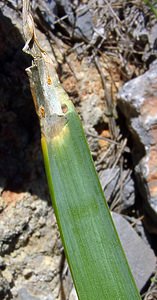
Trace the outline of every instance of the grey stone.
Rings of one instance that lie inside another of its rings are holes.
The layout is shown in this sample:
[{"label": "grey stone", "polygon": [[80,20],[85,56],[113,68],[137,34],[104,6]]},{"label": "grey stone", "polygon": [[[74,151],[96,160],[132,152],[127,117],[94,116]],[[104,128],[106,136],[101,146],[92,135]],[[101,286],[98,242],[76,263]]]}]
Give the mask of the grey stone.
[{"label": "grey stone", "polygon": [[78,298],[75,288],[73,287],[69,296],[69,300],[78,300]]},{"label": "grey stone", "polygon": [[97,122],[100,122],[102,118],[104,113],[99,104],[100,104],[100,100],[98,96],[98,95],[93,96],[93,94],[91,95],[89,95],[88,99],[81,103],[81,111],[84,123],[85,123],[85,126],[92,127],[93,127],[99,123]]},{"label": "grey stone", "polygon": [[53,30],[55,28],[54,24],[57,18],[58,12],[57,5],[56,1],[41,1],[39,8],[39,10],[41,5],[42,5],[43,11],[43,16],[45,20]]},{"label": "grey stone", "polygon": [[128,220],[135,224],[134,227],[134,229],[137,233],[142,239],[145,243],[146,244],[150,246],[149,236],[146,232],[143,225],[142,221],[140,219],[136,219],[132,217],[130,217],[130,220]]},{"label": "grey stone", "polygon": [[81,37],[89,41],[92,39],[93,32],[93,28],[92,17],[87,5],[80,5],[79,10],[81,10],[77,13],[76,18],[76,20],[74,34],[79,37]]},{"label": "grey stone", "polygon": [[4,278],[3,277],[0,272],[0,299],[2,299],[6,300],[11,296],[10,287],[10,286],[7,280]]},{"label": "grey stone", "polygon": [[124,178],[125,176],[126,175],[126,179],[123,182],[122,193],[123,209],[123,210],[127,209],[135,204],[135,184],[133,179],[131,175],[132,174],[125,175],[127,174],[127,170],[124,170],[123,173]]},{"label": "grey stone", "polygon": [[37,296],[32,294],[27,288],[23,287],[25,288],[21,288],[18,292],[18,300],[54,300],[54,297],[53,296],[49,294],[50,295],[43,295],[45,294],[40,295],[40,294]]},{"label": "grey stone", "polygon": [[0,270],[4,269],[6,265],[4,260],[0,255]]},{"label": "grey stone", "polygon": [[62,7],[62,8],[67,16],[68,19],[73,28],[72,33],[74,38],[85,39],[89,41],[91,40],[93,33],[93,26],[92,17],[87,4],[80,4],[76,7],[75,8],[75,14],[74,11],[74,3],[73,3],[69,0],[58,0],[57,2],[60,7]]},{"label": "grey stone", "polygon": [[122,175],[124,179],[122,185],[122,189],[121,186],[120,169],[117,165],[114,169],[110,168],[103,170],[100,176],[100,180],[102,187],[104,191],[105,197],[108,203],[112,203],[116,194],[118,193],[120,194],[121,192],[121,201],[120,206],[121,204],[121,210],[125,210],[134,205],[135,201],[135,187],[134,182],[130,174],[129,173],[128,175],[126,170],[124,170]]},{"label": "grey stone", "polygon": [[149,70],[142,75],[126,83],[119,92],[118,101],[118,105],[121,111],[125,116],[128,128],[132,136],[132,156],[136,177],[137,187],[142,199],[142,209],[154,223],[147,221],[147,227],[150,232],[157,232],[157,188],[156,190],[157,182],[157,113],[157,60],[151,66]]},{"label": "grey stone", "polygon": [[19,300],[40,300],[40,298],[38,297],[36,297],[30,294],[26,289],[27,288],[21,288],[18,293],[18,296]]},{"label": "grey stone", "polygon": [[[7,207],[1,215],[1,224],[0,229],[1,233],[0,237],[1,253],[4,257],[0,261],[3,276],[2,287],[4,286],[7,294],[7,287],[13,295],[13,299],[27,299],[52,300],[51,292],[55,299],[58,292],[58,287],[60,279],[59,275],[60,261],[60,251],[57,247],[57,242],[59,239],[56,223],[53,210],[45,201],[34,197],[27,193],[25,193],[25,197],[15,204]],[[20,296],[16,297],[21,289]],[[39,237],[35,235],[39,231]],[[22,289],[25,288],[27,292]]]},{"label": "grey stone", "polygon": [[154,253],[152,249],[147,245],[145,243],[138,235],[126,219],[120,215],[116,213],[112,213],[113,220],[116,228],[123,248],[125,253],[132,272],[138,288],[140,291],[144,287],[147,282],[155,269],[156,262],[156,258]]},{"label": "grey stone", "polygon": [[45,20],[54,31],[55,27],[55,21],[59,20],[60,18],[60,12],[62,11],[63,16],[63,20],[60,21],[60,23],[67,23],[67,20],[70,24],[70,29],[69,27],[69,23],[67,26],[63,26],[65,30],[71,29],[67,33],[70,34],[72,38],[79,39],[84,39],[89,41],[92,39],[93,31],[94,33],[92,17],[91,13],[87,4],[80,4],[76,5],[69,0],[45,1],[37,1],[41,4],[37,8],[42,11],[41,12]]}]

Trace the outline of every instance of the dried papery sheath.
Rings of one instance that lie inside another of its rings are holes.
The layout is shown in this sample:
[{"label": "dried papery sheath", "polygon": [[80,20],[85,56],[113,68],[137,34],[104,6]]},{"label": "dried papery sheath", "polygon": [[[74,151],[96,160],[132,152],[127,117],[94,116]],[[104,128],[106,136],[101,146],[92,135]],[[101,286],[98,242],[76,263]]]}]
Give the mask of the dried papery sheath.
[{"label": "dried papery sheath", "polygon": [[31,67],[27,68],[26,70],[30,80],[31,89],[34,101],[35,107],[41,123],[42,133],[48,135],[48,137],[56,135],[67,122],[67,119],[64,114],[62,109],[62,105],[67,105],[68,98],[61,86],[57,75],[53,65],[52,61],[48,55],[40,46],[36,37],[34,24],[33,19],[29,11],[29,0],[23,2],[23,22],[24,34],[26,41],[23,51],[31,55],[34,59]]},{"label": "dried papery sheath", "polygon": [[66,117],[62,110],[62,104],[60,100],[62,98],[66,103],[66,98],[63,90],[61,98],[61,90],[59,81],[57,76],[54,72],[51,66],[50,62],[45,61],[46,54],[43,58],[35,58],[32,67],[26,69],[28,75],[30,80],[31,89],[35,105],[36,110],[40,120],[42,133],[49,138],[54,136],[64,127],[67,122],[67,118]]},{"label": "dried papery sheath", "polygon": [[30,16],[28,1],[24,1],[23,9],[24,15],[24,31],[26,42],[24,50],[33,57],[33,62],[31,67],[27,69],[36,110],[40,120],[42,136],[41,140],[46,172],[51,196],[63,244],[79,299],[82,300],[135,300],[140,299],[140,297],[113,224],[111,217],[90,153],[79,117],[76,112],[72,103],[63,89],[60,83],[52,62],[50,58],[40,46],[35,34],[35,30],[32,17]]}]

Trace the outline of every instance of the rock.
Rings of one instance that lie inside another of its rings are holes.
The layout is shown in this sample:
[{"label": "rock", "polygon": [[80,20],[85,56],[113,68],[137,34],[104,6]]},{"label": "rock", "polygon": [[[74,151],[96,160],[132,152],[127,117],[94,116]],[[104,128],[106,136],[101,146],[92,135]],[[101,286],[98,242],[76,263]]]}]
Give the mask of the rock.
[{"label": "rock", "polygon": [[27,269],[27,268],[23,270],[23,274],[26,279],[27,279],[31,277],[33,273],[32,269]]},{"label": "rock", "polygon": [[92,16],[87,5],[83,4],[80,4],[77,10],[76,17],[76,21],[73,23],[75,24],[74,35],[75,36],[84,40],[90,41],[92,39],[93,31],[94,33],[93,27]]},{"label": "rock", "polygon": [[[37,300],[35,299],[43,300],[54,299],[50,297],[51,293],[55,299],[58,293],[58,287],[60,280],[59,272],[60,268],[60,251],[57,247],[57,242],[59,238],[53,210],[46,201],[34,197],[27,193],[27,195],[20,201],[8,206],[1,214],[0,239],[0,250],[3,257],[0,262],[2,277],[3,275],[3,281],[7,282],[14,299],[18,299],[20,300],[27,299]],[[39,231],[39,237],[35,235]],[[38,222],[41,218],[42,222]]]},{"label": "rock", "polygon": [[149,70],[142,75],[130,81],[123,86],[119,93],[118,100],[118,105],[121,111],[125,116],[128,128],[131,131],[133,148],[132,149],[132,155],[135,171],[138,189],[140,196],[141,196],[144,213],[149,216],[154,223],[154,225],[149,225],[149,232],[157,232],[157,159],[157,60],[151,66]]},{"label": "rock", "polygon": [[[50,0],[49,1],[37,1],[37,3],[36,3],[38,8],[41,12],[41,14],[44,19],[46,23],[48,23],[51,29],[54,30],[55,26],[55,22],[57,18],[58,12],[57,4],[56,1],[52,0],[52,1]],[[39,2],[39,6],[38,3]],[[42,10],[41,8],[42,6]]]},{"label": "rock", "polygon": [[45,2],[40,2],[40,7],[39,5],[38,9],[42,10],[42,14],[46,22],[51,26],[52,30],[56,29],[55,28],[55,21],[63,17],[63,20],[59,23],[66,24],[63,29],[67,30],[67,34],[69,35],[70,34],[72,38],[79,40],[85,40],[89,41],[93,38],[92,37],[94,31],[92,17],[91,13],[87,4],[78,4],[77,6],[69,0],[58,0],[56,1],[53,0]]},{"label": "rock", "polygon": [[132,272],[138,288],[141,291],[148,281],[152,274],[155,269],[156,263],[156,258],[152,249],[147,245],[145,243],[138,235],[126,219],[120,215],[116,213],[112,213],[113,220],[116,228],[123,248],[125,253]]},{"label": "rock", "polygon": [[134,205],[135,201],[135,189],[134,182],[131,176],[127,171],[128,170],[123,170],[123,174],[122,175],[124,179],[121,187],[121,180],[120,169],[117,165],[114,169],[110,168],[103,170],[100,176],[100,180],[106,199],[109,204],[113,202],[115,197],[119,192],[119,196],[121,200],[120,206],[122,211],[126,210],[130,207]]},{"label": "rock", "polygon": [[131,217],[127,215],[127,217],[125,214],[125,218],[129,223],[133,224],[133,227],[136,232],[144,242],[145,244],[150,246],[151,245],[153,249],[153,244],[151,240],[151,238],[148,232],[145,230],[144,225],[141,219],[142,218],[138,218],[138,219],[132,216]]},{"label": "rock", "polygon": [[26,289],[23,288],[19,291],[18,296],[19,300],[40,300],[40,298],[39,297],[35,297],[31,295],[30,294]]},{"label": "rock", "polygon": [[134,180],[131,173],[128,173],[128,170],[123,170],[123,175],[122,175],[125,179],[123,180],[122,193],[122,200],[123,210],[127,210],[127,209],[135,204],[135,185]]},{"label": "rock", "polygon": [[4,279],[6,279],[9,284],[11,285],[13,282],[13,277],[10,271],[6,269],[2,272]]},{"label": "rock", "polygon": [[75,288],[73,287],[69,297],[69,300],[78,300],[78,298]]},{"label": "rock", "polygon": [[68,20],[72,26],[72,34],[74,38],[79,39],[83,39],[90,41],[92,37],[93,33],[93,26],[92,17],[87,4],[79,4],[76,8],[75,6],[75,11],[76,13],[74,15],[74,6],[73,6],[71,1],[67,0],[61,0],[57,3],[61,6],[68,18]]},{"label": "rock", "polygon": [[0,256],[0,270],[4,270],[6,266],[4,259]]},{"label": "rock", "polygon": [[37,295],[33,295],[33,293],[26,288],[24,287],[25,288],[21,288],[18,292],[18,296],[17,300],[54,300],[54,298],[52,294],[50,295],[51,294],[47,295],[40,295],[40,293]]},{"label": "rock", "polygon": [[100,106],[100,100],[97,95],[94,96],[93,94],[88,96],[88,99],[81,103],[81,110],[83,119],[86,126],[90,126],[93,127],[97,125],[101,120],[103,117],[103,113],[104,113]]},{"label": "rock", "polygon": [[5,299],[3,300],[12,299],[11,296],[12,296],[10,290],[10,286],[7,280],[4,278],[3,277],[1,274],[0,272],[0,299]]},{"label": "rock", "polygon": [[152,26],[149,30],[145,30],[145,32],[143,32],[144,35],[148,42],[145,47],[145,49],[142,59],[144,60],[142,61],[147,61],[152,59],[152,57],[155,57],[157,52],[156,48],[157,32],[157,26],[156,21],[154,25],[153,23]]},{"label": "rock", "polygon": [[100,181],[105,194],[106,199],[108,203],[111,203],[112,199],[113,199],[114,195],[117,191],[117,189],[116,188],[118,183],[120,170],[118,167],[114,168],[115,169],[110,168],[103,170],[100,176]]}]

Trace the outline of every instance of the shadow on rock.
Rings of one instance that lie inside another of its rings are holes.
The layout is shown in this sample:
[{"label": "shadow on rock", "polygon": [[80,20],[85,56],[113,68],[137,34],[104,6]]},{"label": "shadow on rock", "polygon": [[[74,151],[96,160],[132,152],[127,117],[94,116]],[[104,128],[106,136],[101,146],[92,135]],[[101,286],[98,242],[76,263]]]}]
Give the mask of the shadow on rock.
[{"label": "shadow on rock", "polygon": [[0,66],[1,64],[0,73],[0,142],[0,186],[2,195],[7,198],[8,196],[7,192],[21,193],[27,191],[40,197],[40,198],[44,198],[48,196],[46,181],[44,170],[41,150],[40,145],[40,129],[37,116],[36,115],[32,99],[28,79],[25,70],[31,63],[30,58],[23,54],[22,49],[24,45],[24,41],[18,29],[12,24],[11,20],[0,13]]}]

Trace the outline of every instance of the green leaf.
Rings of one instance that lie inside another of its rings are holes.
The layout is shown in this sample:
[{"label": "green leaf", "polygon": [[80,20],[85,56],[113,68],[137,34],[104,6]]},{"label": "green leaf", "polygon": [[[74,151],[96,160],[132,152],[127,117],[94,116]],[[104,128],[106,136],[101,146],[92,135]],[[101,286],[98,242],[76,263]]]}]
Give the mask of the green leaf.
[{"label": "green leaf", "polygon": [[85,137],[80,120],[70,100],[60,84],[59,80],[50,57],[46,53],[40,46],[36,38],[34,22],[29,11],[29,0],[23,0],[23,26],[26,43],[23,51],[33,56],[34,59],[31,67],[27,69],[36,110],[40,120],[42,136],[42,146],[46,170],[50,192],[62,240],[78,296],[80,300],[135,300],[140,299],[140,297],[123,251],[110,214],[94,165]]},{"label": "green leaf", "polygon": [[[143,0],[145,4],[149,7],[156,17],[157,19],[157,10],[155,6],[154,7],[154,3],[153,5],[150,0]],[[156,3],[157,3],[157,1],[153,1]]]},{"label": "green leaf", "polygon": [[79,118],[74,111],[66,114],[68,121],[63,130],[56,136],[48,141],[44,136],[42,139],[42,145],[48,181],[55,211],[64,247],[75,285],[80,300],[123,299],[140,299],[139,295],[129,268],[118,237],[113,224],[109,210],[102,191],[98,177],[96,173],[83,130]]}]

